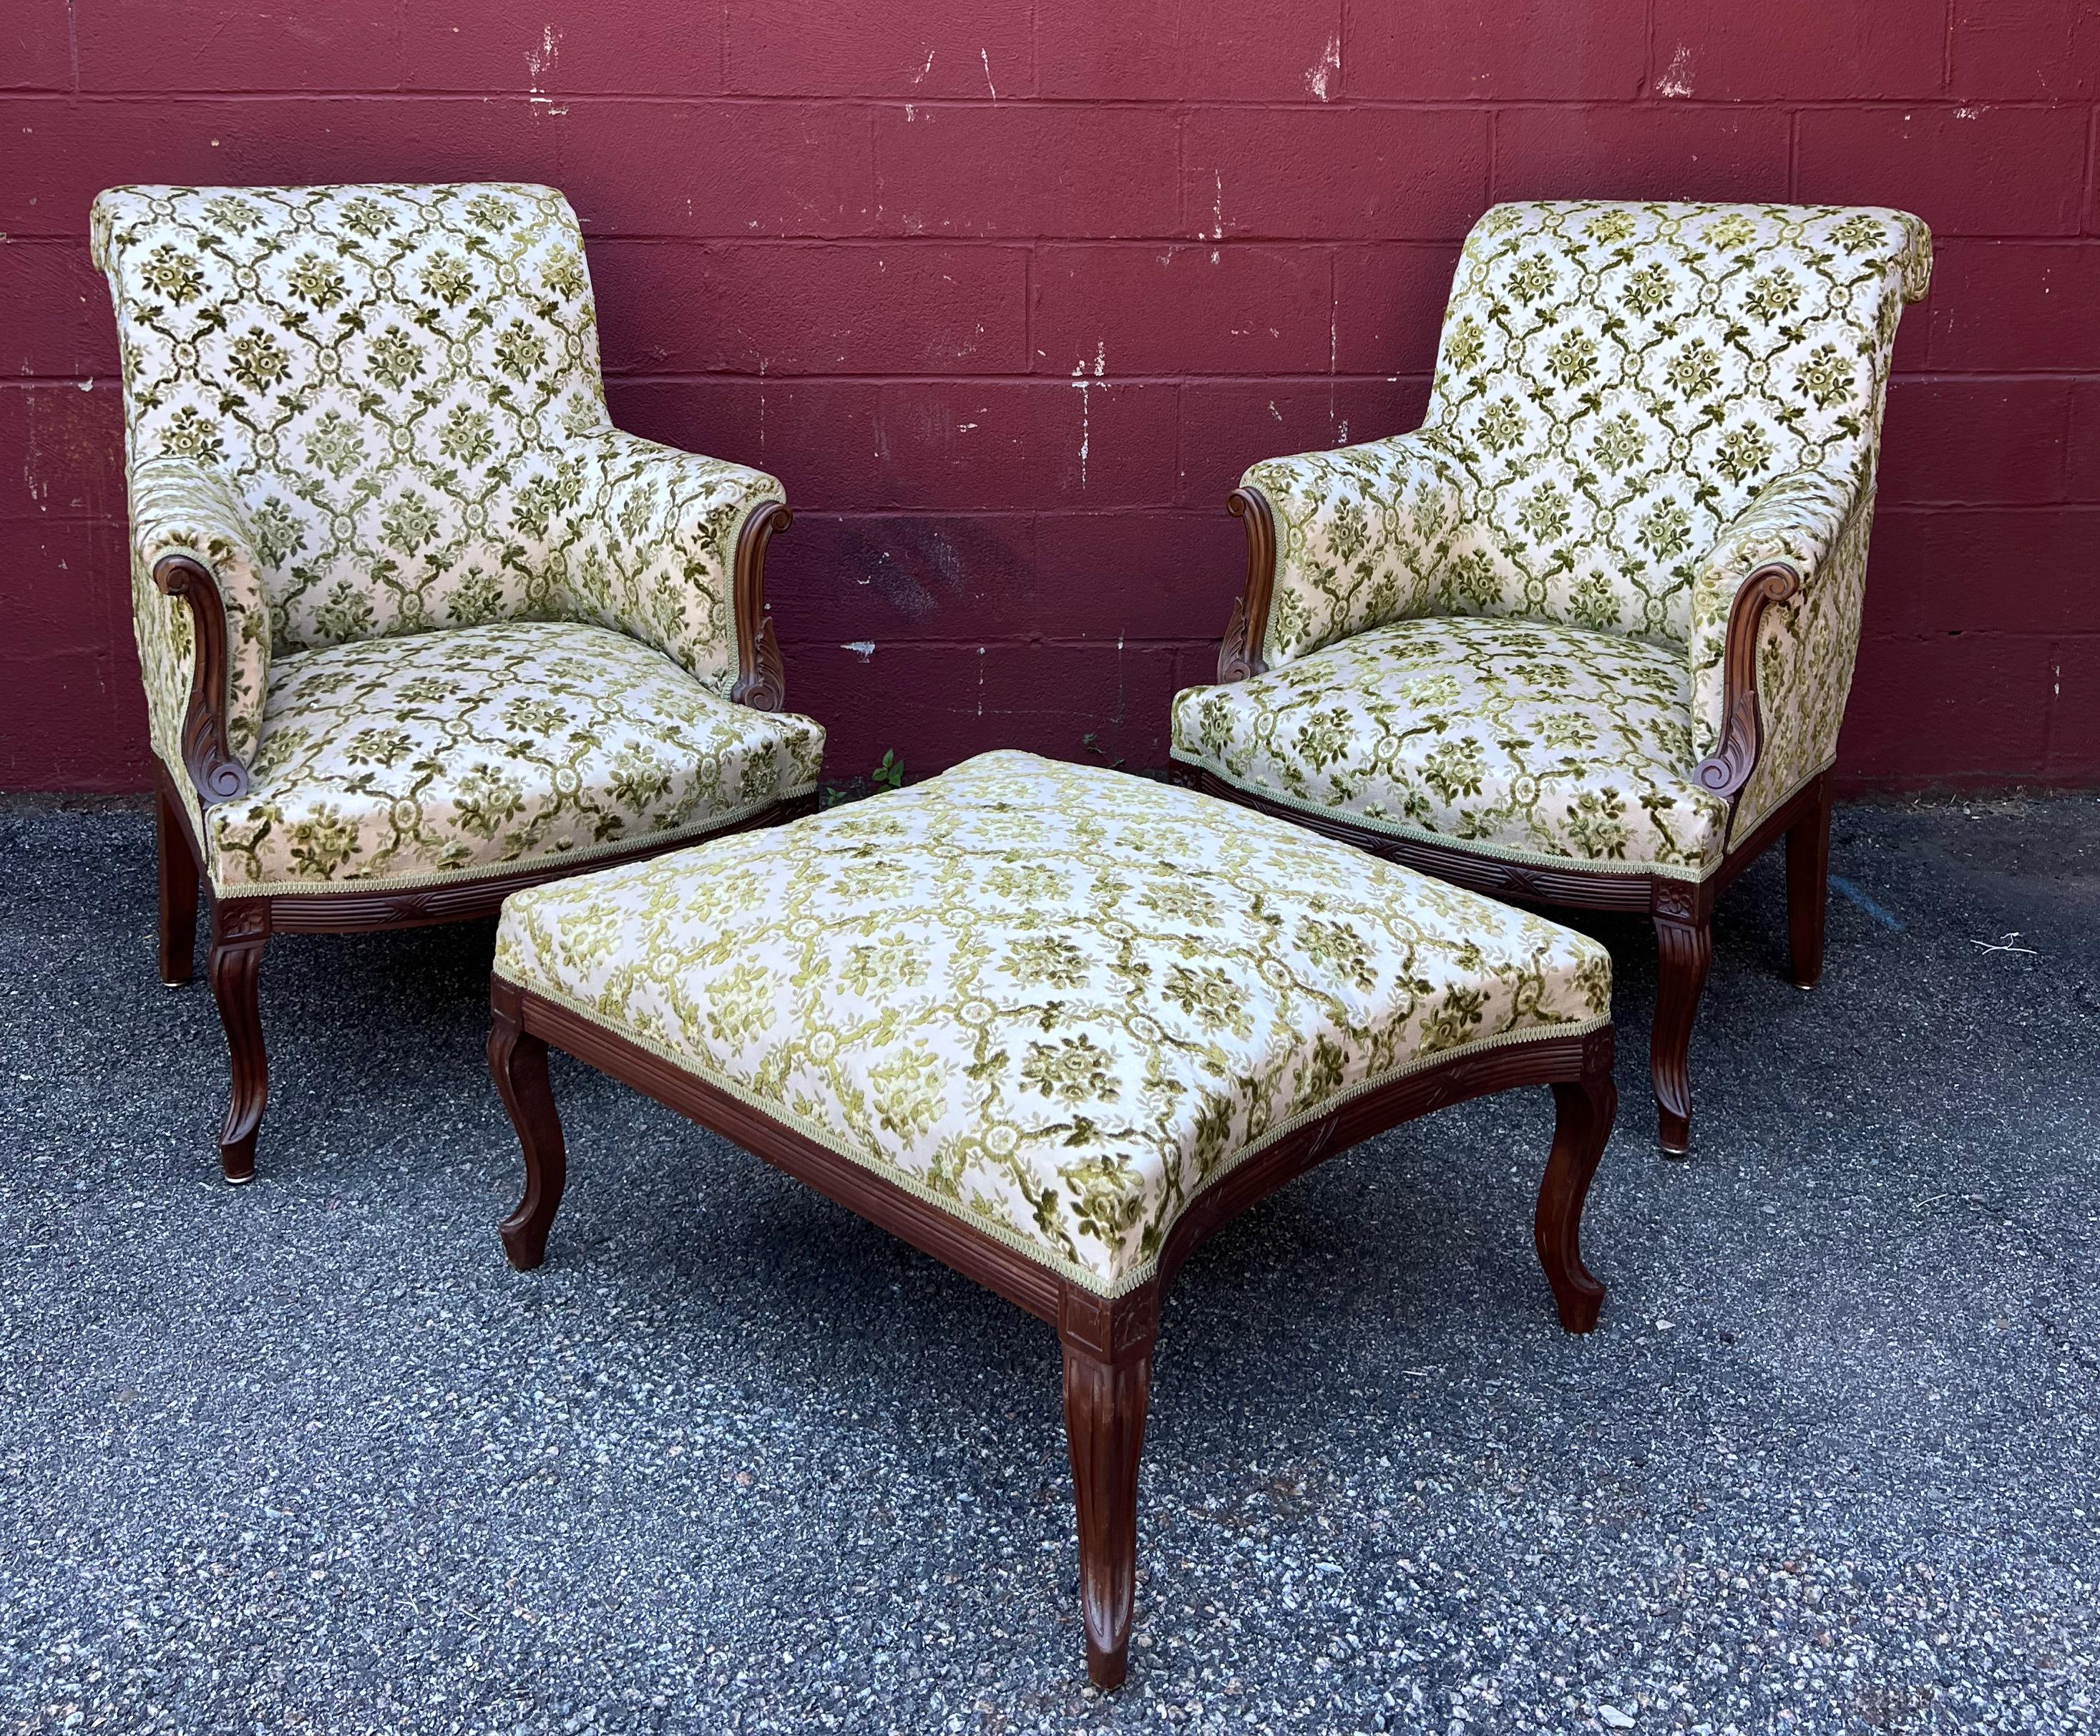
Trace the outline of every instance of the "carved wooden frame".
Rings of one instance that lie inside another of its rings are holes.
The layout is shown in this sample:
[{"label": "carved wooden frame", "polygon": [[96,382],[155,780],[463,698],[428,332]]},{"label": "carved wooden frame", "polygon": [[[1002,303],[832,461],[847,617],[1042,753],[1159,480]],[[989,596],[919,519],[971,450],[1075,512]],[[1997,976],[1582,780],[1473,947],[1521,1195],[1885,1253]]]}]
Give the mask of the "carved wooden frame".
[{"label": "carved wooden frame", "polygon": [[1252,1157],[1194,1197],[1170,1231],[1152,1277],[1114,1298],[1079,1285],[969,1223],[609,1029],[498,975],[492,978],[491,1071],[519,1137],[526,1176],[519,1204],[499,1227],[507,1258],[520,1270],[540,1266],[567,1181],[566,1150],[547,1069],[550,1044],[680,1112],[1053,1326],[1061,1343],[1068,1447],[1074,1474],[1089,1676],[1102,1689],[1116,1687],[1125,1675],[1135,1590],[1137,1475],[1162,1296],[1189,1252],[1222,1224],[1315,1165],[1379,1133],[1453,1102],[1524,1085],[1551,1084],[1556,1099],[1556,1129],[1534,1208],[1534,1245],[1566,1330],[1582,1333],[1594,1328],[1605,1291],[1582,1263],[1579,1240],[1583,1203],[1617,1114],[1612,1027],[1465,1053],[1361,1095]]},{"label": "carved wooden frame", "polygon": [[[170,768],[156,760],[161,979],[174,987],[193,975],[196,902],[201,886],[212,912],[208,972],[227,1037],[232,1073],[231,1099],[218,1139],[222,1170],[230,1182],[253,1180],[256,1136],[267,1100],[267,1066],[258,997],[261,958],[273,934],[369,932],[470,920],[492,914],[511,892],[553,880],[619,865],[726,835],[784,822],[814,811],[814,794],[784,800],[712,832],[648,841],[580,860],[550,857],[501,873],[393,890],[360,890],[354,881],[333,890],[217,897],[205,872],[205,855]],[[191,554],[175,553],[157,562],[152,576],[161,593],[188,603],[194,632],[194,672],[180,739],[184,765],[201,810],[247,793],[249,771],[231,748],[227,713],[228,628],[223,599],[212,569]],[[792,523],[783,503],[765,501],[747,519],[735,547],[732,603],[739,666],[731,700],[757,711],[779,711],[785,704],[783,664],[764,596],[764,563],[771,537]]]},{"label": "carved wooden frame", "polygon": [[[1258,810],[1458,885],[1533,906],[1647,913],[1656,927],[1659,953],[1658,998],[1650,1046],[1661,1147],[1674,1156],[1690,1151],[1689,1040],[1711,962],[1711,913],[1720,893],[1782,835],[1788,840],[1789,950],[1796,986],[1812,989],[1821,978],[1832,787],[1827,770],[1798,788],[1745,839],[1730,846],[1714,874],[1697,881],[1649,873],[1560,870],[1501,859],[1415,837],[1396,836],[1259,797],[1202,770],[1193,781],[1203,792]],[[1796,598],[1802,579],[1791,563],[1774,562],[1757,568],[1739,586],[1731,605],[1723,659],[1723,733],[1714,753],[1693,768],[1694,781],[1727,801],[1731,828],[1741,793],[1757,767],[1764,740],[1756,682],[1756,649],[1765,611]],[[1260,674],[1276,572],[1278,541],[1272,506],[1258,489],[1242,486],[1229,498],[1228,510],[1247,522],[1248,574],[1219,650],[1216,683],[1224,686]]]}]

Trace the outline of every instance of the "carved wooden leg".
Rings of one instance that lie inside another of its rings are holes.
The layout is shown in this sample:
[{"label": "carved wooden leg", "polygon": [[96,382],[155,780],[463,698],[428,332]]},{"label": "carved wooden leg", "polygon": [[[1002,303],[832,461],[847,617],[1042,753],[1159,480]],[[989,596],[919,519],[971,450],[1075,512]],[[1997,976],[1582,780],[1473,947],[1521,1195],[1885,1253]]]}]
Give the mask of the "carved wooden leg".
[{"label": "carved wooden leg", "polygon": [[1149,1397],[1151,1345],[1109,1360],[1068,1341],[1064,1345],[1064,1399],[1078,1514],[1081,1592],[1089,1676],[1098,1688],[1113,1690],[1125,1679],[1134,1605],[1137,1474]]},{"label": "carved wooden leg", "polygon": [[520,1270],[534,1269],[544,1261],[546,1241],[566,1186],[565,1143],[549,1080],[547,1043],[524,1031],[515,1012],[517,991],[499,979],[494,1018],[487,1048],[490,1069],[519,1139],[526,1169],[525,1190],[517,1207],[498,1229],[510,1263]]},{"label": "carved wooden leg", "polygon": [[223,1172],[229,1182],[243,1183],[254,1179],[255,1138],[264,1112],[267,1093],[267,1058],[259,1012],[259,970],[271,930],[269,910],[261,900],[221,901],[215,904],[209,965],[210,983],[226,1035],[232,1072],[231,1099],[219,1138]]},{"label": "carved wooden leg", "polygon": [[157,793],[160,974],[164,985],[180,986],[193,977],[199,872],[180,816],[164,788]]},{"label": "carved wooden leg", "polygon": [[1617,1097],[1611,1067],[1615,1047],[1608,1028],[1592,1038],[1585,1057],[1585,1073],[1579,1080],[1554,1084],[1557,1115],[1554,1142],[1538,1197],[1534,1223],[1535,1247],[1557,1303],[1562,1324],[1569,1332],[1588,1332],[1596,1323],[1606,1288],[1586,1269],[1580,1251],[1580,1223],[1590,1184],[1614,1124]]},{"label": "carved wooden leg", "polygon": [[1658,993],[1652,1037],[1652,1079],[1658,1111],[1660,1145],[1666,1154],[1681,1155],[1689,1151],[1692,1098],[1688,1073],[1688,1049],[1692,1027],[1711,964],[1711,930],[1705,917],[1686,920],[1657,913],[1654,918],[1659,949]]},{"label": "carved wooden leg", "polygon": [[1795,986],[1807,991],[1820,983],[1824,959],[1831,815],[1830,775],[1827,772],[1817,780],[1815,796],[1787,833],[1787,877],[1792,976]]}]

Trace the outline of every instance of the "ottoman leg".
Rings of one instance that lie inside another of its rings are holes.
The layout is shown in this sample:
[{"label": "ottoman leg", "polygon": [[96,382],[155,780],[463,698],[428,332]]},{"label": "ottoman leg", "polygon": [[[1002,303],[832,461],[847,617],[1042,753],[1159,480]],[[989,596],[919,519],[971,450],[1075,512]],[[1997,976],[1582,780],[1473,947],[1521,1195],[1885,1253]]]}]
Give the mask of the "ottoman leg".
[{"label": "ottoman leg", "polygon": [[1576,1081],[1554,1084],[1557,1113],[1555,1139],[1538,1198],[1534,1223],[1536,1250],[1555,1297],[1562,1324],[1570,1332],[1587,1332],[1595,1327],[1605,1289],[1585,1267],[1580,1251],[1581,1219],[1591,1180],[1612,1130],[1616,1115],[1617,1092],[1609,1068],[1610,1048],[1606,1046],[1604,1067]]},{"label": "ottoman leg", "polygon": [[1090,1679],[1101,1690],[1114,1689],[1125,1679],[1134,1605],[1137,1473],[1149,1397],[1151,1345],[1110,1361],[1067,1341],[1064,1345],[1064,1393],[1069,1451],[1074,1480],[1079,1546],[1081,1593]]},{"label": "ottoman leg", "polygon": [[1789,899],[1789,948],[1793,983],[1798,989],[1814,989],[1820,983],[1824,961],[1832,809],[1830,775],[1827,771],[1818,781],[1815,797],[1787,833],[1786,873]]},{"label": "ottoman leg", "polygon": [[547,1044],[525,1031],[514,1013],[498,1003],[488,1045],[490,1069],[519,1139],[526,1168],[525,1190],[516,1208],[498,1227],[509,1261],[518,1270],[534,1269],[544,1261],[546,1241],[566,1185],[566,1155],[562,1133],[549,1079]]}]

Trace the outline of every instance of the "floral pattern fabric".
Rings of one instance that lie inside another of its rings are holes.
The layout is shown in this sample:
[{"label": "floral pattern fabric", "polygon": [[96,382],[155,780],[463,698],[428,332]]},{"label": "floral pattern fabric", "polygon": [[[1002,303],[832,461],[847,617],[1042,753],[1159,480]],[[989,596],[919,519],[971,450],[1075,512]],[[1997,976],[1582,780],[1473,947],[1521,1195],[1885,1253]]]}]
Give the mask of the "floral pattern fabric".
[{"label": "floral pattern fabric", "polygon": [[[585,620],[620,629],[668,654],[712,691],[727,696],[737,670],[732,596],[735,543],[752,511],[783,491],[761,471],[653,445],[612,428],[602,403],[593,303],[578,223],[562,195],[542,186],[465,184],[289,188],[130,187],[104,192],[93,207],[93,246],[117,305],[135,533],[167,506],[168,477],[181,466],[184,512],[211,498],[214,561],[236,628],[232,746],[246,758],[271,656],[383,636],[525,618]],[[192,667],[186,607],[168,605],[135,572],[135,614],[157,748],[181,777],[178,739]]]},{"label": "floral pattern fabric", "polygon": [[713,830],[779,800],[810,793],[819,773],[824,732],[808,719],[736,705],[708,692],[661,652],[617,631],[569,623],[515,622],[415,635],[397,635],[298,652],[276,660],[248,795],[203,811],[210,873],[219,895],[382,889],[500,872],[554,856],[577,859]]},{"label": "floral pattern fabric", "polygon": [[1370,1081],[1472,1046],[1595,1029],[1608,1014],[1611,965],[1604,948],[1566,929],[1260,816],[1141,779],[1005,752],[983,755],[926,784],[774,828],[512,895],[498,931],[496,972],[638,1041],[1093,1289],[1116,1293],[1144,1280],[1188,1201],[1251,1151]]},{"label": "floral pattern fabric", "polygon": [[1690,741],[1704,753],[1722,729],[1719,662],[1729,602],[1780,519],[1808,516],[1818,567],[1797,603],[1767,613],[1757,667],[1771,744],[1736,811],[1737,838],[1833,757],[1858,636],[1865,549],[1888,370],[1901,306],[1926,294],[1932,264],[1930,232],[1909,214],[1881,208],[1549,201],[1493,208],[1469,236],[1454,278],[1425,424],[1410,436],[1255,465],[1244,479],[1268,498],[1277,519],[1278,558],[1263,656],[1274,670],[1374,626],[1424,616],[1505,615],[1683,646],[1693,669]]},{"label": "floral pattern fabric", "polygon": [[1493,616],[1412,619],[1365,631],[1262,675],[1229,685],[1184,691],[1172,713],[1173,756],[1268,798],[1383,831],[1569,868],[1597,868],[1696,878],[1720,863],[1727,822],[1727,805],[1690,778],[1689,667],[1679,648],[1594,630]]}]

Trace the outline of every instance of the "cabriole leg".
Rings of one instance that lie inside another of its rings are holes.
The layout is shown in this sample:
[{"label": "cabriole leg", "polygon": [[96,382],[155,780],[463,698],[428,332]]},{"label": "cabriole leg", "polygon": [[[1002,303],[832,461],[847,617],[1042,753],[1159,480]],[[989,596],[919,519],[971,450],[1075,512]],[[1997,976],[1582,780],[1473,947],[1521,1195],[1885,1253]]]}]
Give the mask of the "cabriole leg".
[{"label": "cabriole leg", "polygon": [[1798,989],[1811,990],[1820,983],[1824,963],[1832,803],[1829,773],[1818,779],[1813,797],[1787,833],[1786,851],[1789,940],[1793,982]]},{"label": "cabriole leg", "polygon": [[1652,1038],[1652,1080],[1658,1111],[1658,1140],[1664,1152],[1679,1156],[1689,1151],[1692,1097],[1688,1073],[1688,1051],[1692,1027],[1710,968],[1712,948],[1710,925],[1703,916],[1688,918],[1657,913],[1653,918],[1659,948],[1658,992]]},{"label": "cabriole leg", "polygon": [[1126,1673],[1134,1606],[1137,1478],[1149,1398],[1151,1361],[1158,1327],[1160,1293],[1156,1279],[1112,1301],[1068,1285],[1060,1298],[1057,1327],[1063,1352],[1063,1385],[1068,1443],[1077,1506],[1081,1592],[1089,1675],[1095,1685],[1107,1690],[1120,1685]]},{"label": "cabriole leg", "polygon": [[563,1137],[549,1082],[546,1042],[525,1031],[517,1013],[517,991],[500,982],[488,1051],[490,1070],[519,1139],[526,1172],[524,1191],[516,1208],[498,1228],[509,1261],[518,1270],[532,1270],[544,1261],[547,1239],[566,1187],[566,1158]]},{"label": "cabriole leg", "polygon": [[164,985],[180,986],[193,977],[198,891],[198,871],[183,821],[165,788],[156,793],[160,973]]},{"label": "cabriole leg", "polygon": [[1105,1690],[1119,1686],[1126,1674],[1134,1606],[1137,1475],[1149,1398],[1151,1345],[1109,1359],[1068,1341],[1064,1344],[1064,1394],[1068,1442],[1077,1505],[1082,1601],[1090,1679]]},{"label": "cabriole leg", "polygon": [[214,905],[209,969],[211,987],[224,1028],[231,1065],[231,1098],[218,1142],[223,1171],[228,1182],[245,1183],[254,1178],[255,1142],[267,1097],[267,1065],[259,1009],[259,970],[271,933],[270,911],[260,900],[220,901]]},{"label": "cabriole leg", "polygon": [[1569,1332],[1587,1332],[1595,1327],[1606,1290],[1586,1268],[1580,1251],[1580,1227],[1588,1190],[1614,1124],[1617,1098],[1612,1069],[1614,1047],[1608,1028],[1590,1040],[1582,1079],[1554,1084],[1557,1114],[1554,1142],[1538,1197],[1534,1224],[1535,1247],[1557,1303],[1561,1323]]}]

